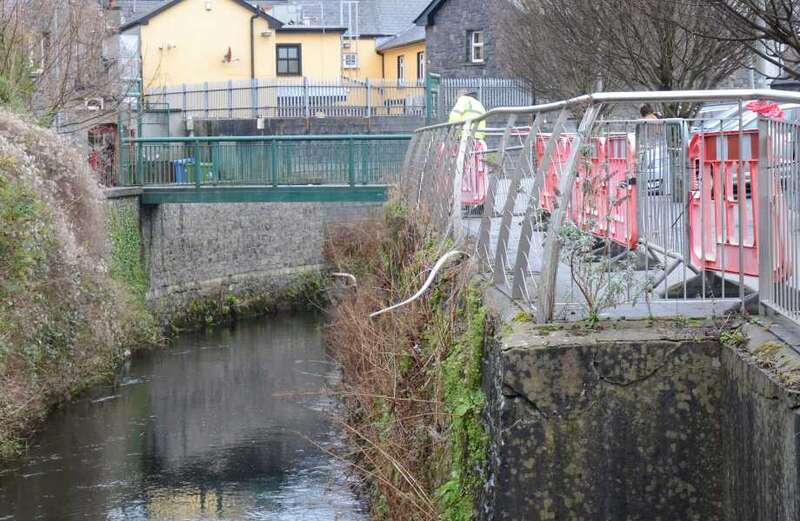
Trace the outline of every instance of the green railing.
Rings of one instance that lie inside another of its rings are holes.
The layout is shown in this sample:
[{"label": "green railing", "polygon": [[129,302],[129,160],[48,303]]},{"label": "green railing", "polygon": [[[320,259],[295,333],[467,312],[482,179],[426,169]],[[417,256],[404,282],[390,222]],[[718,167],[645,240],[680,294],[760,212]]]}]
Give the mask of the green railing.
[{"label": "green railing", "polygon": [[411,136],[403,134],[375,135],[265,136],[161,138],[138,138],[123,141],[118,184],[122,186],[148,186],[259,185],[274,186],[297,185],[377,185],[392,184],[397,181]]}]

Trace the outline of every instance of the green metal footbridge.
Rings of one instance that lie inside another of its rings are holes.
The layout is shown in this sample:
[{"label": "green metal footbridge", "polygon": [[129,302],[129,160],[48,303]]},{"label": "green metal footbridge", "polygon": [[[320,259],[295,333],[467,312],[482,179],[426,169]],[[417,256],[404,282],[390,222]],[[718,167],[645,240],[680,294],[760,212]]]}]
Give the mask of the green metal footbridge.
[{"label": "green metal footbridge", "polygon": [[365,135],[230,136],[147,138],[123,139],[117,186],[142,187],[142,204],[248,202],[380,202],[386,200],[388,188],[398,181],[405,153],[411,138],[408,134]]}]

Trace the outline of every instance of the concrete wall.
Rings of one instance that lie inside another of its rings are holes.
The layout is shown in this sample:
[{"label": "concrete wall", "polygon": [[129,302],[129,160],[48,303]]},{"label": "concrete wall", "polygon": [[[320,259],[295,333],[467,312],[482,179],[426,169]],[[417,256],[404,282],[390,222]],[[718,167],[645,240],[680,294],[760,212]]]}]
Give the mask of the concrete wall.
[{"label": "concrete wall", "polygon": [[710,338],[659,332],[643,325],[595,334],[528,329],[523,328],[497,345],[491,366],[490,402],[493,488],[486,499],[488,511],[485,519],[531,521],[565,519],[596,520],[719,520],[721,454],[719,450],[720,428],[717,418],[722,386],[719,365],[719,344]]},{"label": "concrete wall", "polygon": [[[717,328],[648,321],[611,323],[600,330],[569,325],[562,329],[508,321],[486,362],[487,420],[492,440],[488,485],[480,506],[483,520],[532,520],[737,520],[762,521],[800,519],[800,393],[786,389],[789,381],[796,389],[800,383],[800,358],[765,360],[745,349],[721,345]],[[758,354],[759,344],[771,348],[776,343],[750,340],[750,350]],[[774,371],[789,371],[790,378]]]},{"label": "concrete wall", "polygon": [[274,292],[284,288],[301,273],[320,270],[323,265],[323,247],[327,226],[334,224],[359,221],[380,214],[382,206],[378,204],[334,203],[238,203],[234,204],[167,204],[142,208],[142,230],[150,277],[150,300],[169,315],[169,308],[179,308],[200,296],[224,293]]}]

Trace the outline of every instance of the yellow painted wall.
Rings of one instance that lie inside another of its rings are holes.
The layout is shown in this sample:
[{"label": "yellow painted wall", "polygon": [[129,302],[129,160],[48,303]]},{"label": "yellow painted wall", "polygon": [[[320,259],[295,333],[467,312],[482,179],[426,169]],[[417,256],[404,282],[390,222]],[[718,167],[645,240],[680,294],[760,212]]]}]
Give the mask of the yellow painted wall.
[{"label": "yellow painted wall", "polygon": [[383,54],[385,80],[397,80],[397,59],[400,55],[405,56],[405,81],[415,81],[418,75],[417,66],[417,54],[420,52],[425,52],[425,42],[419,42],[410,45],[387,50]]},{"label": "yellow painted wall", "polygon": [[[249,79],[251,74],[250,53],[250,19],[253,13],[230,0],[212,0],[212,10],[205,10],[206,0],[184,0],[156,16],[140,27],[140,35],[143,76],[145,90],[182,84]],[[337,33],[308,32],[296,33],[272,32],[272,36],[264,37],[260,34],[269,29],[267,21],[260,18],[255,20],[255,74],[258,79],[276,78],[275,43],[298,43],[302,45],[303,75],[311,79],[335,79],[341,75],[341,35]],[[232,59],[229,63],[223,60],[230,47]]]},{"label": "yellow painted wall", "polygon": [[[358,69],[343,69],[342,75],[349,78],[368,79],[381,79],[383,73],[382,68],[383,62],[382,57],[376,50],[376,38],[360,38],[356,44],[355,50],[359,56],[359,65]],[[349,49],[342,52],[351,52]]]},{"label": "yellow painted wall", "polygon": [[[338,79],[341,75],[341,34],[334,32],[323,33],[319,32],[277,32],[275,44],[301,44],[302,68],[303,76],[313,79]],[[274,43],[267,52],[271,52],[268,62],[269,74],[258,77],[267,78],[276,77],[275,50]],[[291,76],[281,76],[287,78]]]}]

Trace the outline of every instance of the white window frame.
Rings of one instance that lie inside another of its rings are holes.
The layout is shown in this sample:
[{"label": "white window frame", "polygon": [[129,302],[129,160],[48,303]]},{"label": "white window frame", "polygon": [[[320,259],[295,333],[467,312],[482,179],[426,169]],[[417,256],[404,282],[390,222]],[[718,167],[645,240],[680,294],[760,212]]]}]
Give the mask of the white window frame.
[{"label": "white window frame", "polygon": [[397,58],[397,78],[400,82],[405,80],[406,67],[405,60],[405,55],[399,55]]},{"label": "white window frame", "polygon": [[417,79],[421,80],[425,78],[426,70],[426,62],[425,51],[421,51],[417,53]]},{"label": "white window frame", "polygon": [[[359,61],[357,53],[349,52],[351,53],[342,53],[343,65],[344,69],[359,69]],[[352,61],[348,61],[349,57]]]},{"label": "white window frame", "polygon": [[[469,43],[469,55],[471,63],[485,63],[486,59],[485,52],[485,33],[481,30],[468,31]],[[477,57],[478,51],[480,49],[480,57]]]}]

